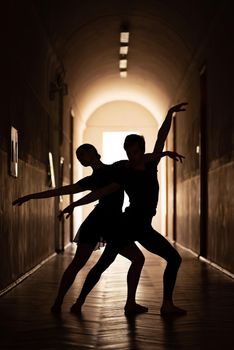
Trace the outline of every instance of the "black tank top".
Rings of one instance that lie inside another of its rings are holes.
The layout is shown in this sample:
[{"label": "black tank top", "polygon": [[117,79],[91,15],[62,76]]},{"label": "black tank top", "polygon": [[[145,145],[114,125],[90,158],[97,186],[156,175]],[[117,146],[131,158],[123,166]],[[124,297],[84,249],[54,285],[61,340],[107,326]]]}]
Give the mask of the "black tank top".
[{"label": "black tank top", "polygon": [[129,197],[130,205],[128,209],[132,210],[142,215],[152,216],[155,215],[158,201],[159,186],[157,176],[157,162],[149,162],[145,163],[145,170],[136,170],[128,166],[128,161],[120,161],[113,164],[112,168],[112,172],[113,180],[118,183],[122,185]]},{"label": "black tank top", "polygon": [[[103,165],[103,166],[93,171],[92,175],[86,177],[82,179],[78,182],[81,187],[86,190],[94,190],[105,186],[111,184],[109,183],[113,182],[112,178],[110,177],[111,165]],[[106,212],[121,212],[122,210],[123,203],[124,197],[124,191],[125,190],[121,189],[117,191],[106,196],[99,200],[97,207]]]}]

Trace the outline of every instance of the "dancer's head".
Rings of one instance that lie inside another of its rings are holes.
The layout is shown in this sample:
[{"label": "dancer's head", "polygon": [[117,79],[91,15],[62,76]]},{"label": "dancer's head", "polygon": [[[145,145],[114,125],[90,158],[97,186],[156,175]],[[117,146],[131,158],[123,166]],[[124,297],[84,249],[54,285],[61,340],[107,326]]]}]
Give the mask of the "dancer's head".
[{"label": "dancer's head", "polygon": [[137,162],[141,160],[145,152],[145,140],[143,136],[135,134],[131,134],[127,136],[126,137],[124,143],[124,148],[130,161]]},{"label": "dancer's head", "polygon": [[95,147],[91,144],[86,143],[84,144],[83,144],[77,148],[76,153],[77,158],[84,167],[90,166],[95,162],[99,161],[101,157]]}]

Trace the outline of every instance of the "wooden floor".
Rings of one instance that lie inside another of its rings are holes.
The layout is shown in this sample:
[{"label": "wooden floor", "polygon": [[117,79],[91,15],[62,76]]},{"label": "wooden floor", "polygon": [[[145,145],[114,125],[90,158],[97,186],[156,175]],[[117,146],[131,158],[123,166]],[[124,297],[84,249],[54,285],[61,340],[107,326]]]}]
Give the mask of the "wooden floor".
[{"label": "wooden floor", "polygon": [[68,248],[64,254],[56,256],[16,287],[0,298],[0,349],[34,350],[41,349],[86,350],[90,349],[105,350],[152,350],[173,350],[234,349],[234,280],[186,252],[180,251],[184,259],[179,273],[174,297],[176,304],[188,310],[188,314],[182,317],[165,319],[160,317],[159,311],[162,295],[162,275],[165,264],[163,260],[144,251],[146,261],[138,290],[138,301],[143,304],[149,306],[149,312],[138,316],[134,319],[129,320],[122,314],[126,295],[126,274],[129,264],[124,258],[118,257],[114,264],[105,272],[102,279],[90,295],[85,306],[81,317],[77,317],[69,312],[70,307],[79,292],[81,284],[90,268],[95,262],[101,252],[94,252],[91,260],[77,278],[72,288],[67,296],[61,316],[55,317],[50,312],[50,307],[53,301],[61,275],[67,265],[71,261],[75,247]]}]

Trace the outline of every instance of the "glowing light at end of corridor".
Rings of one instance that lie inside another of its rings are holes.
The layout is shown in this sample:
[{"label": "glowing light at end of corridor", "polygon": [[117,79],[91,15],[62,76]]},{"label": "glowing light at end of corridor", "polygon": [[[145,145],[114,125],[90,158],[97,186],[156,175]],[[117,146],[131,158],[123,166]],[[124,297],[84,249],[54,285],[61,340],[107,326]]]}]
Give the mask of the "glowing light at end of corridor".
[{"label": "glowing light at end of corridor", "polygon": [[[87,100],[83,100],[80,106],[80,110],[82,110],[82,118],[85,123],[94,112],[96,110],[101,106],[107,103],[114,101],[125,101],[134,102],[141,105],[149,111],[155,118],[158,123],[162,122],[168,102],[159,92],[158,97],[155,92],[155,98],[151,95],[146,95],[143,90],[137,89],[131,89],[122,86],[122,84],[117,85],[113,86],[104,86],[94,90],[90,90]],[[120,79],[121,81],[125,79]]]}]

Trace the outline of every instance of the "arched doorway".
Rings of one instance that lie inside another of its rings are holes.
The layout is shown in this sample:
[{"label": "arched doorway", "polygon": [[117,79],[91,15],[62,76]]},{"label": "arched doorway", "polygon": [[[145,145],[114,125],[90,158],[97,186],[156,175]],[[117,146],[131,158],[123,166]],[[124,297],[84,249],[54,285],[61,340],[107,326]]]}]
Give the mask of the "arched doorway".
[{"label": "arched doorway", "polygon": [[[86,123],[86,126],[83,128],[81,142],[78,143],[90,143],[95,145],[102,157],[106,154],[105,148],[106,144],[105,135],[113,133],[116,140],[116,133],[118,133],[120,142],[118,146],[115,145],[115,151],[119,146],[119,152],[115,153],[114,157],[111,161],[116,161],[123,158],[123,137],[132,132],[144,135],[146,143],[146,152],[151,152],[153,149],[157,134],[158,128],[158,124],[155,118],[150,111],[143,106],[135,102],[119,100],[106,103],[95,110],[90,116]],[[165,165],[164,160],[162,160],[158,170],[159,170],[158,176],[160,184],[160,194],[157,215],[153,220],[153,225],[157,230],[163,234],[165,234],[166,200],[166,188]],[[75,231],[78,227],[92,209],[94,204],[92,203],[75,212],[77,216],[74,220],[75,224]],[[85,168],[81,169],[79,166],[79,178],[89,175],[92,172],[90,168]],[[113,149],[113,142],[111,146]]]}]

